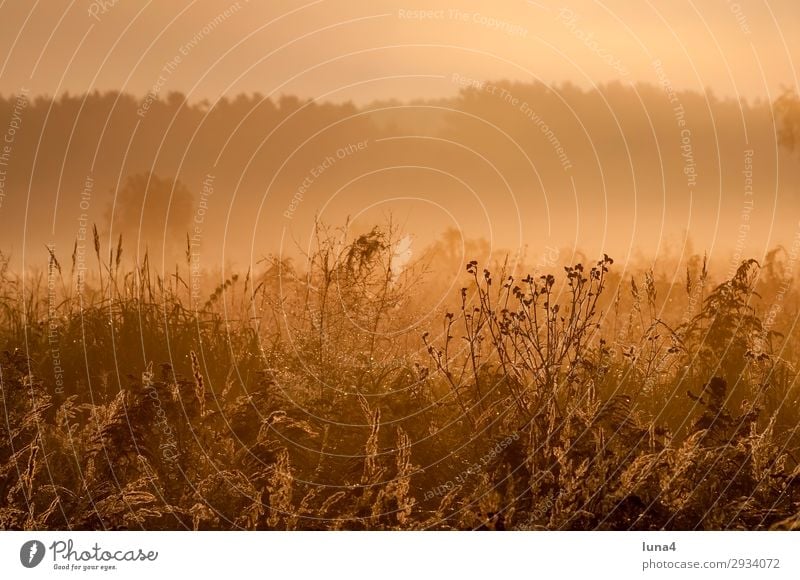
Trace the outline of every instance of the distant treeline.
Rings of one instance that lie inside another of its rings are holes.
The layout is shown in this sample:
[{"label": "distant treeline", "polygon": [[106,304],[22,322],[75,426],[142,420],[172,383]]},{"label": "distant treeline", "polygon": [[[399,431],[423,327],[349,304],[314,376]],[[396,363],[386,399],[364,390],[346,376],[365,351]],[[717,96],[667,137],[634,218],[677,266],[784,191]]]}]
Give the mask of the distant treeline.
[{"label": "distant treeline", "polygon": [[[255,232],[267,243],[277,243],[283,224],[309,224],[325,202],[333,199],[326,215],[331,222],[372,202],[398,195],[420,195],[453,210],[462,226],[485,211],[491,220],[516,219],[515,214],[540,217],[529,223],[552,237],[555,220],[568,230],[579,207],[584,231],[609,227],[589,216],[617,216],[624,231],[636,211],[636,228],[673,220],[683,225],[687,215],[717,217],[737,226],[747,186],[743,174],[749,158],[753,168],[752,187],[759,197],[750,224],[768,226],[774,214],[786,216],[795,204],[790,193],[798,182],[797,163],[777,163],[791,155],[778,144],[779,120],[771,103],[719,99],[708,93],[670,91],[661,86],[608,84],[589,91],[567,84],[552,88],[540,83],[455,81],[464,87],[457,98],[436,101],[380,102],[364,106],[307,101],[291,96],[242,95],[213,102],[190,102],[178,93],[140,97],[113,92],[58,97],[29,96],[20,116],[18,95],[0,97],[0,132],[6,134],[7,155],[0,246],[20,249],[26,227],[26,243],[39,247],[44,239],[70,247],[81,218],[108,226],[114,192],[124,189],[128,177],[148,172],[184,183],[197,205],[203,184],[213,180],[213,194],[208,196],[203,235],[220,242],[223,229],[236,224],[228,243],[249,243]],[[183,207],[181,215],[162,215],[153,222],[182,230],[192,219],[192,208]],[[157,203],[141,215],[143,221],[169,204]],[[21,118],[13,135],[6,131],[15,115]]]}]

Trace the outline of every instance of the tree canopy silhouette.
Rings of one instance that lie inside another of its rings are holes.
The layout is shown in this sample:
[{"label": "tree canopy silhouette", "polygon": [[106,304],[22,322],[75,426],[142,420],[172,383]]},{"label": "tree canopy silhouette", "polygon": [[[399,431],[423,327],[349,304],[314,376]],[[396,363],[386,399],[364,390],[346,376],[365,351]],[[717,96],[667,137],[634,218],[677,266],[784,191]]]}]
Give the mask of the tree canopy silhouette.
[{"label": "tree canopy silhouette", "polygon": [[144,172],[129,176],[122,187],[112,199],[110,211],[111,234],[116,237],[118,234],[134,243],[141,253],[146,247],[155,250],[163,250],[168,257],[180,250],[190,227],[193,201],[193,193],[180,181],[172,178],[162,177],[150,172]]}]

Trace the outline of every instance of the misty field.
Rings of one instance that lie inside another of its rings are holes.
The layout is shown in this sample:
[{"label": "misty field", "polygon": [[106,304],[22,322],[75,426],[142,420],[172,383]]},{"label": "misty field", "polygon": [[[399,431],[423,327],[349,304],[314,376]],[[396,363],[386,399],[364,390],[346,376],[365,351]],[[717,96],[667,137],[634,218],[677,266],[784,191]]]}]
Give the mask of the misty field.
[{"label": "misty field", "polygon": [[159,272],[146,256],[127,256],[121,239],[109,243],[97,233],[69,256],[42,251],[40,270],[20,274],[4,258],[0,272],[0,529],[519,530],[791,529],[800,526],[800,409],[798,405],[798,293],[792,282],[798,248],[777,248],[762,260],[714,265],[697,254],[679,266],[625,268],[607,256],[526,267],[523,260],[486,258],[479,243],[462,247],[445,238],[412,261],[404,254],[404,240],[391,225],[359,234],[318,226],[313,248],[301,259],[266,258],[247,272],[201,274],[193,267],[191,250],[172,272]]}]

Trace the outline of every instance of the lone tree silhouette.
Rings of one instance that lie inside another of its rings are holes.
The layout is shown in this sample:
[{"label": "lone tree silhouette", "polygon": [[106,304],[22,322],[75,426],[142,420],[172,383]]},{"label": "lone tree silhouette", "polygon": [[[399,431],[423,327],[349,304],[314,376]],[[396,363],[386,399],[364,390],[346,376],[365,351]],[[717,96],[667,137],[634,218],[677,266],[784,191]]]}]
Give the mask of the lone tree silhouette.
[{"label": "lone tree silhouette", "polygon": [[775,102],[775,108],[780,124],[778,131],[779,143],[794,152],[800,151],[800,97],[794,90],[786,90]]},{"label": "lone tree silhouette", "polygon": [[138,251],[143,253],[145,248],[149,248],[151,253],[164,251],[165,257],[170,258],[180,251],[191,222],[193,195],[181,181],[170,178],[164,178],[150,172],[144,172],[129,176],[115,197],[110,210],[111,233],[113,237],[121,236],[137,247]]}]

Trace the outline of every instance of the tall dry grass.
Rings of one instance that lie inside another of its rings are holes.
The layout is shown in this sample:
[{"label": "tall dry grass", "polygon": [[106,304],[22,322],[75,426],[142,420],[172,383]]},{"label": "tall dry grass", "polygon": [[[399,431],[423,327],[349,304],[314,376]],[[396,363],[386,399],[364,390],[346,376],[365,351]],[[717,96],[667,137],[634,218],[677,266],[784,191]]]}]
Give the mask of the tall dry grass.
[{"label": "tall dry grass", "polygon": [[82,279],[73,254],[70,272],[51,251],[42,274],[17,275],[0,259],[0,402],[0,528],[9,529],[754,529],[797,526],[800,497],[795,317],[797,295],[787,284],[787,252],[775,251],[762,264],[747,260],[728,278],[715,283],[703,258],[693,260],[680,284],[649,270],[622,277],[609,257],[537,275],[521,275],[504,262],[485,268],[470,260],[448,309],[435,310],[429,299],[442,284],[430,270],[437,257],[428,254],[401,269],[397,267],[398,232],[391,226],[356,235],[319,225],[312,251],[301,261],[269,256],[253,271],[217,279],[197,300],[189,256],[173,273],[157,272],[146,257],[126,259],[121,238],[106,250],[95,231],[93,274]]}]

